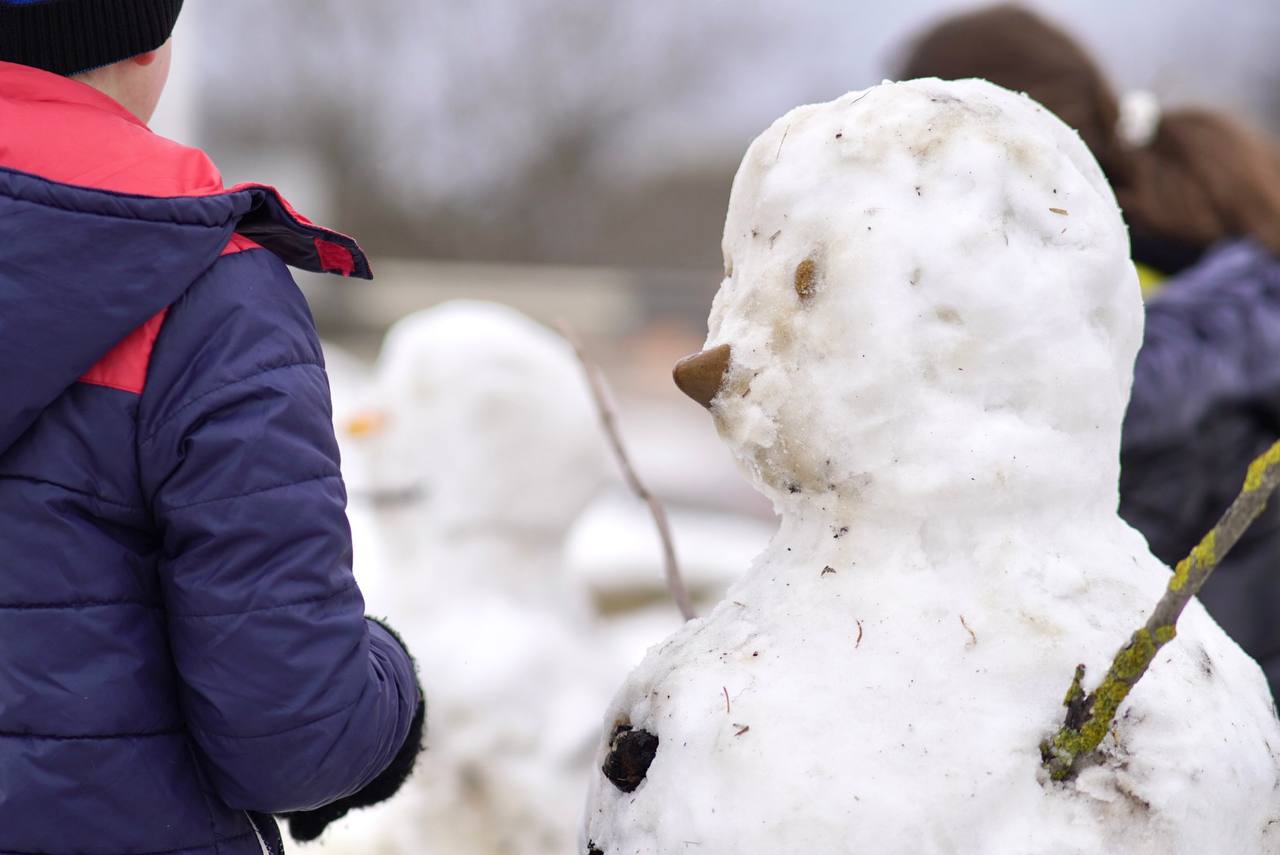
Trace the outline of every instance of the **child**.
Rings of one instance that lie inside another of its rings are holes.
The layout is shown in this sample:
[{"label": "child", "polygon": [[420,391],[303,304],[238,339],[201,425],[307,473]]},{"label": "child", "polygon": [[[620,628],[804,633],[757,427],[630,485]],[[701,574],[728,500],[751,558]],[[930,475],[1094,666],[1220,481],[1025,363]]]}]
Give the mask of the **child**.
[{"label": "child", "polygon": [[369,266],[355,241],[310,224],[269,188],[251,184],[226,190],[207,156],[153,135],[146,126],[166,81],[172,29],[182,0],[0,0],[0,580],[0,852],[220,855],[282,851],[271,813],[290,813],[295,837],[312,837],[349,808],[384,799],[407,777],[420,747],[424,707],[410,658],[390,631],[367,620],[350,565],[350,542],[321,350],[309,311],[284,264],[369,278]]}]

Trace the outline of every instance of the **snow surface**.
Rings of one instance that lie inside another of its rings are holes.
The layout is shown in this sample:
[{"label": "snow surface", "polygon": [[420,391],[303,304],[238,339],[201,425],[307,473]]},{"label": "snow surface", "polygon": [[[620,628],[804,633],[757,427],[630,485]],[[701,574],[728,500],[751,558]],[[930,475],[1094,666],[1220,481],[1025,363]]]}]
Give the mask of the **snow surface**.
[{"label": "snow surface", "polygon": [[[583,586],[590,594],[599,618],[595,632],[598,642],[611,649],[620,674],[638,665],[649,649],[663,641],[684,624],[665,579],[661,544],[647,507],[632,494],[606,493],[586,510],[570,532],[566,548],[566,571],[575,583]],[[679,567],[696,612],[705,613],[722,599],[727,588],[769,541],[774,527],[751,517],[668,506],[668,520]]]},{"label": "snow surface", "polygon": [[355,502],[366,512],[356,544],[356,569],[370,614],[387,616],[414,652],[428,699],[427,749],[406,787],[390,802],[339,821],[310,851],[321,853],[412,853],[416,855],[559,855],[572,850],[600,727],[599,711],[607,702],[619,669],[611,650],[597,643],[586,591],[565,577],[562,549],[568,528],[609,474],[611,464],[580,367],[566,342],[509,307],[483,303],[451,303],[405,318],[389,332],[375,370],[374,393],[363,402],[382,414],[347,442],[345,465],[365,477],[359,491],[383,500]]},{"label": "snow surface", "polygon": [[[571,529],[566,549],[567,572],[605,603],[649,599],[663,601],[676,610],[665,580],[661,542],[647,507],[631,493],[612,492],[592,503]],[[769,540],[775,526],[744,515],[668,506],[667,511],[673,542],[684,581],[695,598],[713,605]]]},{"label": "snow surface", "polygon": [[[1026,855],[1223,853],[1257,855],[1280,852],[1280,727],[1261,672],[1193,601],[1169,644],[1123,706],[1101,763],[1067,785],[1048,782],[1037,745],[1063,721],[1062,699],[1076,663],[1088,664],[1090,688],[1165,588],[1169,572],[1116,514],[1120,427],[1142,328],[1141,301],[1123,224],[1112,193],[1087,149],[1074,133],[1031,100],[980,81],[921,81],[883,85],[789,113],[752,144],[734,183],[725,232],[726,277],[712,309],[707,347],[730,344],[733,358],[713,411],[721,435],[783,518],[775,539],[712,613],[679,631],[632,673],[608,710],[606,731],[623,724],[658,736],[658,749],[639,789],[627,794],[596,772],[579,847],[612,855],[844,853]],[[610,753],[608,732],[595,757],[599,769]]]}]

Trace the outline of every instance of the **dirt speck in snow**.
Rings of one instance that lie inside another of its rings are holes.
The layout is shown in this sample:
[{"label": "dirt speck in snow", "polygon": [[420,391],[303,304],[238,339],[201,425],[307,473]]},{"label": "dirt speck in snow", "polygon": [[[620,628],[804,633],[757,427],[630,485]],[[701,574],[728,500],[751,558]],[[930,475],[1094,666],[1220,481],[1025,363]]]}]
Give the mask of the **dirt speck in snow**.
[{"label": "dirt speck in snow", "polygon": [[1205,676],[1211,678],[1214,674],[1214,667],[1212,659],[1206,648],[1203,645],[1199,647],[1198,654],[1200,669]]},{"label": "dirt speck in snow", "polygon": [[935,317],[940,321],[946,324],[956,326],[963,326],[963,320],[958,310],[951,306],[945,305],[938,305],[934,311]]}]

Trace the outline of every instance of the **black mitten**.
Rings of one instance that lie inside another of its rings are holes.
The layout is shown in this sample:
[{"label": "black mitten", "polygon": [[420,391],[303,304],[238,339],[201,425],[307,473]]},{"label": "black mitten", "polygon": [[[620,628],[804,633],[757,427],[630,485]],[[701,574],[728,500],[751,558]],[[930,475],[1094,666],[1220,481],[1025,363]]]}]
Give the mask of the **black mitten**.
[{"label": "black mitten", "polygon": [[425,700],[420,692],[417,708],[406,740],[388,767],[359,791],[330,804],[312,810],[288,814],[283,817],[288,823],[291,836],[298,841],[305,842],[317,839],[329,824],[343,817],[351,810],[370,806],[387,800],[397,792],[412,773],[417,757],[422,750],[426,708]]}]

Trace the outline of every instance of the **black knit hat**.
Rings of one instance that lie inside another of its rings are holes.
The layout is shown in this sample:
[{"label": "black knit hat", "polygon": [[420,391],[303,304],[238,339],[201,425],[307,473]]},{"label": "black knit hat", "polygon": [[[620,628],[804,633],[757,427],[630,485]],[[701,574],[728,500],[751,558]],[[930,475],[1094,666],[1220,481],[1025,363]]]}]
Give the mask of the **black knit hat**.
[{"label": "black knit hat", "polygon": [[0,0],[0,60],[39,68],[61,75],[70,75],[104,66],[157,49],[170,38],[184,0]]}]

